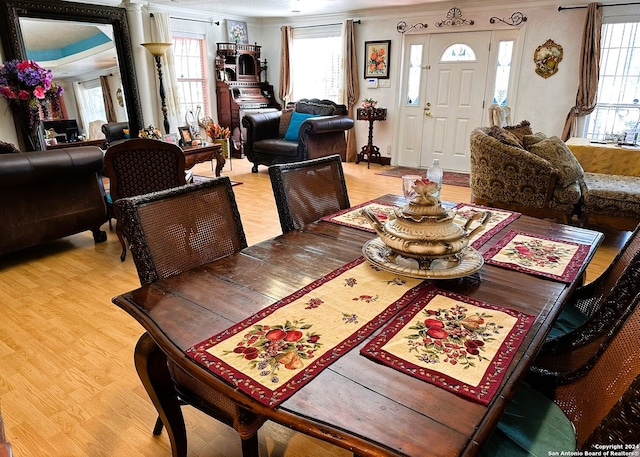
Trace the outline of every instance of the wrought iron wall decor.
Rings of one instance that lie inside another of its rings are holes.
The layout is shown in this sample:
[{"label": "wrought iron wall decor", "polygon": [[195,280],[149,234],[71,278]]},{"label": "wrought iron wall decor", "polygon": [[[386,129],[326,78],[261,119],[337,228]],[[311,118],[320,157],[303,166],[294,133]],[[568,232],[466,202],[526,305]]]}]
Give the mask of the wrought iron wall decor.
[{"label": "wrought iron wall decor", "polygon": [[405,33],[410,31],[414,29],[423,29],[428,27],[428,25],[424,23],[417,23],[413,25],[409,26],[408,25],[405,21],[400,21],[397,25],[397,31],[400,33]]},{"label": "wrought iron wall decor", "polygon": [[447,12],[446,17],[443,21],[435,22],[436,27],[451,26],[455,27],[463,25],[474,25],[475,21],[466,19],[464,17],[461,10],[457,7],[453,7]]},{"label": "wrought iron wall decor", "polygon": [[491,17],[489,21],[493,25],[497,20],[511,26],[517,26],[527,21],[527,17],[520,12],[514,12],[510,17],[510,22],[504,19],[496,17]]}]

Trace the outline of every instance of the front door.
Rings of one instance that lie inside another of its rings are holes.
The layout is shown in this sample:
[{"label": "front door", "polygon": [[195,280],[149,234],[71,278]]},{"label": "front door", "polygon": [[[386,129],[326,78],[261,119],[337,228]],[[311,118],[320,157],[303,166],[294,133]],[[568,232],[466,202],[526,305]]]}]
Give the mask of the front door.
[{"label": "front door", "polygon": [[469,136],[471,131],[482,124],[483,108],[491,35],[490,31],[407,36],[405,44],[405,60],[409,66],[403,85],[402,125],[400,130],[398,165],[428,167],[434,158],[438,158],[443,169],[451,171],[469,172]]}]

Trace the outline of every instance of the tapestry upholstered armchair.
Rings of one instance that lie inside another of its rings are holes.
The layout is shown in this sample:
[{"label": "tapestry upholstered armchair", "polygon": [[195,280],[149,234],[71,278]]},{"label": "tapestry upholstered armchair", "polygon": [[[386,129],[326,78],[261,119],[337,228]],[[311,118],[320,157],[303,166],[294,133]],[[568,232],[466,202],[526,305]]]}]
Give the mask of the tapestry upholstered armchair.
[{"label": "tapestry upholstered armchair", "polygon": [[267,165],[296,162],[335,154],[339,154],[344,162],[346,156],[346,140],[345,131],[353,127],[354,121],[346,115],[347,107],[328,100],[303,99],[295,103],[295,107],[279,111],[251,114],[243,116],[242,124],[246,129],[244,151],[249,161],[253,162],[252,172],[256,173],[259,165]]}]

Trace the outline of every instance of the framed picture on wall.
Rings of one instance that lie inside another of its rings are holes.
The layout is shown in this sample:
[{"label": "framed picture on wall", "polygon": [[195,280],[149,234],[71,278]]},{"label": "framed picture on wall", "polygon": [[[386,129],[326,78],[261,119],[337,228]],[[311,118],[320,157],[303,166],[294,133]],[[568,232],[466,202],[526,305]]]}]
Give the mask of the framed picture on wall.
[{"label": "framed picture on wall", "polygon": [[248,31],[246,22],[230,20],[226,20],[227,37],[230,43],[231,42],[244,44],[248,44]]},{"label": "framed picture on wall", "polygon": [[386,40],[382,41],[365,41],[365,55],[364,78],[372,78],[389,79],[389,65],[391,40]]}]

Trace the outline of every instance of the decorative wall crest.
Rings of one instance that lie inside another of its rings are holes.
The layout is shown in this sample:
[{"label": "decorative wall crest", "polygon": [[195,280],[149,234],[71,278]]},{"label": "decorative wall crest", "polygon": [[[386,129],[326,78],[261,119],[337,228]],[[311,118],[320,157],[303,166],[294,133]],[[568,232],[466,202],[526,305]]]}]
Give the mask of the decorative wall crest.
[{"label": "decorative wall crest", "polygon": [[435,25],[438,27],[451,26],[455,27],[463,25],[474,25],[475,21],[471,20],[465,19],[461,10],[457,7],[453,7],[447,12],[446,17],[443,21],[436,22]]},{"label": "decorative wall crest", "polygon": [[558,66],[563,57],[563,49],[564,48],[550,39],[543,44],[537,47],[534,53],[534,60],[536,67],[535,72],[540,76],[546,79],[558,72]]},{"label": "decorative wall crest", "polygon": [[491,17],[489,21],[493,24],[497,21],[499,21],[511,26],[517,26],[527,21],[527,17],[520,12],[514,12],[510,17],[510,21],[496,17]]},{"label": "decorative wall crest", "polygon": [[414,29],[423,29],[428,27],[428,25],[423,23],[417,23],[413,25],[409,26],[408,25],[405,21],[399,21],[397,25],[397,31],[400,33],[405,33],[410,31]]}]

